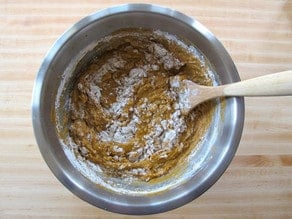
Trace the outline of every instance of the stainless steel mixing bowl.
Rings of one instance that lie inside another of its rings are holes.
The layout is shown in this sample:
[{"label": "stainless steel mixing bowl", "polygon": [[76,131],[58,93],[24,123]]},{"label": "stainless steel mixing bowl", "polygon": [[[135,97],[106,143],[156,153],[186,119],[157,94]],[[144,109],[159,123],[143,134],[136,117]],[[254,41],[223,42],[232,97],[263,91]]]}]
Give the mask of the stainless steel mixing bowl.
[{"label": "stainless steel mixing bowl", "polygon": [[[47,54],[36,77],[33,94],[32,109],[33,126],[38,145],[45,160],[54,174],[69,190],[82,199],[100,208],[115,212],[126,214],[152,214],[167,211],[183,205],[198,197],[217,181],[229,165],[235,153],[239,143],[243,127],[244,113],[244,103],[243,98],[228,98],[224,107],[219,104],[212,124],[199,148],[191,157],[187,171],[175,177],[168,179],[166,184],[156,184],[151,192],[152,187],[144,184],[134,191],[130,185],[127,192],[116,192],[98,185],[87,178],[74,167],[64,152],[63,147],[57,133],[54,120],[55,104],[59,87],[63,84],[69,71],[86,52],[86,48],[93,43],[116,30],[123,28],[136,27],[161,30],[175,35],[191,42],[208,58],[220,81],[224,84],[239,81],[239,76],[232,60],[222,45],[211,32],[194,19],[174,10],[154,5],[144,4],[129,4],[109,8],[93,14],[83,19],[68,30],[59,38]],[[125,186],[128,182],[121,182]]]}]

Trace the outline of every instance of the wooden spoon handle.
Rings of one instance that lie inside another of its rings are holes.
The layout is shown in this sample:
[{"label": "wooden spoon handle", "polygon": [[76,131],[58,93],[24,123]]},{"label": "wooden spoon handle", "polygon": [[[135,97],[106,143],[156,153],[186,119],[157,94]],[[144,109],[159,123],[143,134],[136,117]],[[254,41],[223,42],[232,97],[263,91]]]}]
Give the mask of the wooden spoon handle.
[{"label": "wooden spoon handle", "polygon": [[262,76],[231,84],[223,85],[222,91],[224,96],[279,96],[292,95],[292,70],[288,70],[290,71],[285,71],[268,75]]}]

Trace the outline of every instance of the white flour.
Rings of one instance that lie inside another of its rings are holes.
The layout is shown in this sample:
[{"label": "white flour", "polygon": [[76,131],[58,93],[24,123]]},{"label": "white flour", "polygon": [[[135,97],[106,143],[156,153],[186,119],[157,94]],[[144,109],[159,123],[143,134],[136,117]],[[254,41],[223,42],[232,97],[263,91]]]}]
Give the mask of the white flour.
[{"label": "white flour", "polygon": [[[118,86],[115,91],[116,101],[106,108],[102,109],[104,114],[111,119],[107,124],[105,129],[96,133],[96,137],[99,141],[104,143],[108,142],[113,143],[113,150],[116,154],[112,158],[117,161],[121,160],[121,156],[126,153],[124,149],[121,145],[126,144],[132,144],[134,148],[125,155],[129,161],[135,163],[151,158],[152,155],[159,154],[159,157],[167,159],[169,153],[175,146],[179,150],[185,146],[179,140],[180,135],[186,130],[186,123],[182,110],[189,106],[184,101],[184,96],[188,95],[187,91],[180,93],[175,89],[179,87],[179,80],[170,80],[170,89],[164,93],[167,96],[173,100],[178,101],[173,105],[163,103],[171,113],[167,118],[160,118],[150,119],[147,123],[147,132],[139,142],[134,141],[140,124],[146,121],[141,121],[141,116],[146,114],[150,118],[155,111],[159,111],[161,103],[151,102],[145,97],[142,103],[133,108],[129,108],[129,104],[133,100],[136,91],[139,86],[144,83],[143,80],[148,77],[150,72],[157,71],[166,75],[169,70],[174,69],[179,70],[184,64],[178,59],[162,45],[158,43],[152,42],[149,46],[149,55],[146,51],[145,56],[146,61],[152,64],[142,64],[135,67],[128,72],[127,76],[120,79],[114,79]],[[104,64],[95,72],[88,74],[85,78],[86,82],[83,86],[80,82],[77,86],[80,91],[83,90],[94,103],[100,106],[103,97],[101,88],[97,84],[102,83],[103,77],[107,74],[114,74],[125,67],[127,63],[124,59],[117,54],[113,53],[111,57],[104,61]],[[99,166],[92,163],[84,158],[88,152],[85,147],[79,147],[78,151],[82,156],[75,154],[82,172],[88,177],[100,182],[97,174],[103,172]],[[189,51],[196,50],[195,56],[201,60],[200,53],[194,48],[190,48],[173,36],[157,31],[156,35],[162,35],[168,39],[174,41]],[[136,175],[146,175],[148,170],[145,168],[133,168],[125,171],[129,173],[129,177]],[[76,152],[76,143],[68,142]],[[93,136],[87,136],[88,141]],[[67,156],[73,159],[73,154]],[[120,169],[125,168],[121,164]],[[151,84],[156,82],[152,79]],[[96,169],[91,167],[96,165]],[[85,168],[91,168],[90,171]]]},{"label": "white flour", "polygon": [[176,96],[177,100],[178,100],[176,108],[178,108],[184,113],[189,111],[190,110],[192,106],[190,101],[190,97],[198,95],[198,93],[199,91],[194,89],[190,89],[186,86],[185,81],[183,81],[178,77],[180,76],[174,76],[170,81],[170,91],[172,95]]},{"label": "white flour", "polygon": [[[155,59],[157,64],[148,64],[130,70],[128,76],[116,81],[119,86],[116,91],[117,96],[115,104],[114,102],[109,109],[104,109],[104,113],[112,118],[111,122],[107,124],[106,129],[96,134],[101,142],[129,143],[137,131],[137,126],[140,122],[140,115],[143,113],[151,113],[151,109],[154,110],[159,108],[158,104],[150,103],[145,97],[143,105],[128,111],[132,111],[131,117],[126,122],[119,119],[121,116],[128,117],[128,113],[125,112],[125,108],[131,99],[133,99],[134,91],[143,82],[143,78],[146,78],[148,71],[159,70],[159,64],[163,64],[164,69],[167,70],[174,68],[178,69],[183,64],[161,45],[153,42],[150,46],[151,54],[145,54],[147,61],[153,63],[153,59]],[[169,150],[178,143],[178,135],[184,131],[186,126],[181,114],[180,107],[177,107],[168,120],[151,121],[149,133],[144,136],[144,145],[135,145],[138,149],[129,153],[128,154],[129,159],[133,161],[146,159],[158,151],[167,151]],[[101,95],[101,91],[97,84],[100,83],[104,75],[109,72],[115,73],[119,69],[123,68],[126,63],[122,58],[115,54],[105,62],[94,74],[90,74],[86,76],[86,80],[90,84],[86,90],[87,95],[97,104],[100,104]],[[172,98],[176,98],[171,90],[170,92],[166,94]],[[83,89],[82,85],[78,83],[78,89]],[[116,150],[122,150],[122,148],[116,148]],[[160,156],[166,156],[165,152]],[[170,105],[168,109],[172,109]]]},{"label": "white flour", "polygon": [[[130,141],[133,137],[136,131],[136,124],[139,123],[139,119],[138,115],[134,112],[130,121],[127,125],[125,125],[117,119],[123,115],[125,106],[126,106],[131,98],[133,98],[134,87],[139,85],[144,77],[147,77],[147,73],[144,69],[140,68],[136,68],[129,71],[129,76],[124,78],[121,82],[122,85],[118,88],[117,93],[117,102],[113,103],[111,107],[108,112],[112,117],[113,119],[110,124],[107,125],[107,130],[103,131],[99,134],[101,141],[108,142],[126,143]],[[127,114],[123,116],[128,116]]]},{"label": "white flour", "polygon": [[[113,103],[107,112],[114,119],[107,125],[107,129],[98,134],[101,141],[105,142],[128,143],[132,140],[135,135],[137,130],[137,126],[140,122],[140,115],[143,113],[153,113],[154,110],[159,110],[159,106],[155,103],[149,102],[147,98],[145,98],[143,104],[134,109],[131,109],[133,112],[132,116],[126,124],[118,119],[122,116],[129,116],[125,112],[125,108],[130,100],[133,98],[135,88],[140,85],[147,76],[148,71],[158,69],[158,65],[146,65],[135,68],[130,71],[128,76],[117,82],[120,85],[117,90],[117,101]],[[181,116],[180,108],[178,106],[168,119],[164,120],[151,120],[149,133],[144,136],[144,143],[141,145],[135,145],[137,149],[128,153],[128,159],[133,162],[146,159],[156,152],[166,152],[172,149],[176,145],[178,144],[178,137],[186,128],[185,122]],[[165,70],[168,70],[172,68],[178,68],[183,64],[163,47],[158,44],[154,43],[150,46],[152,51],[152,55],[147,56],[149,62],[154,62],[149,58],[155,58],[159,64],[163,64]],[[112,62],[116,60],[112,59],[106,63],[110,66],[115,66]],[[172,98],[176,98],[173,94],[167,93],[168,96]],[[124,60],[118,59],[120,63],[124,63]],[[161,156],[166,156],[166,153],[161,153]],[[96,76],[99,80],[102,77]],[[135,168],[133,173],[138,171]],[[97,91],[96,95],[100,95]],[[172,108],[169,105],[169,110]],[[142,174],[141,170],[138,172]]]}]

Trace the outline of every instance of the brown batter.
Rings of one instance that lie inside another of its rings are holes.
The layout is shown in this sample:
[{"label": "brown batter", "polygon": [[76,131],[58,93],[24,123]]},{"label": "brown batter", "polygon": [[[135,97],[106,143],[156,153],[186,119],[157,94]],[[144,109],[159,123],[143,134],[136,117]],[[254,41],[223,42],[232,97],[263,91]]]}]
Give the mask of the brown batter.
[{"label": "brown batter", "polygon": [[152,31],[139,29],[127,29],[112,34],[105,52],[99,54],[80,72],[71,94],[69,120],[69,135],[78,146],[79,153],[87,159],[99,165],[105,173],[115,177],[136,177],[146,181],[167,174],[181,159],[185,159],[193,147],[198,143],[210,124],[213,107],[212,103],[208,102],[201,105],[187,115],[182,115],[176,92],[169,85],[170,78],[176,75],[180,75],[182,79],[188,79],[203,85],[212,85],[211,81],[208,77],[200,61],[178,43]]}]

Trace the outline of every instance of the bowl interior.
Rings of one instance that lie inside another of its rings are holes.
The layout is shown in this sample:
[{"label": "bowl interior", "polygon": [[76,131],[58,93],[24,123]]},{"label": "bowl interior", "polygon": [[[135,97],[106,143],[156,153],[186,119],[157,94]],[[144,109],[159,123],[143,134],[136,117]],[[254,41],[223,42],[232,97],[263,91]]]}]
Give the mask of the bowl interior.
[{"label": "bowl interior", "polygon": [[41,67],[35,83],[33,99],[33,122],[36,138],[42,154],[48,165],[59,180],[76,195],[90,203],[101,208],[116,212],[128,214],[148,214],[161,212],[178,207],[196,198],[209,188],[218,179],[228,166],[236,151],[240,138],[243,124],[244,106],[242,98],[227,98],[224,104],[220,104],[219,100],[214,114],[212,124],[206,134],[205,139],[191,156],[189,164],[184,173],[178,176],[151,185],[145,184],[134,185],[121,181],[115,182],[113,188],[117,186],[126,189],[119,193],[103,187],[93,182],[78,171],[68,159],[69,154],[63,150],[63,146],[57,134],[54,115],[55,110],[55,104],[60,88],[72,83],[74,79],[74,70],[79,62],[94,46],[98,40],[119,29],[126,28],[144,28],[164,31],[191,42],[202,52],[209,61],[213,70],[217,74],[214,78],[215,84],[220,82],[223,84],[238,81],[239,77],[235,67],[229,55],[219,41],[204,27],[196,21],[178,12],[157,6],[140,4],[131,4],[107,9],[86,17],[71,28],[57,41],[47,55]]}]

